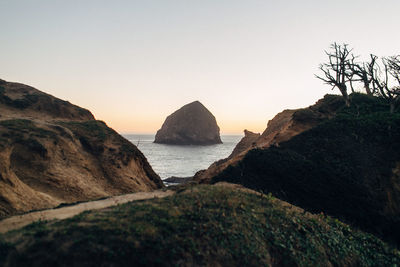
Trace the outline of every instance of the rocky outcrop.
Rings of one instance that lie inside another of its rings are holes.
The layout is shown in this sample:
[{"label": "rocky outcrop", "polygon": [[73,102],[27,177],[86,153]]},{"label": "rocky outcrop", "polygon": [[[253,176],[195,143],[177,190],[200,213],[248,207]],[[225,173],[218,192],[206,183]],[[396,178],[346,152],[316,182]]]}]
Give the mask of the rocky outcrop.
[{"label": "rocky outcrop", "polygon": [[164,179],[163,180],[164,183],[169,184],[184,184],[188,183],[192,181],[193,177],[181,177],[171,176],[171,177]]},{"label": "rocky outcrop", "polygon": [[215,118],[209,110],[203,105],[199,101],[195,101],[184,106],[167,117],[160,130],[158,130],[155,139],[154,143],[181,145],[209,145],[222,143],[219,131],[220,131]]},{"label": "rocky outcrop", "polygon": [[229,158],[232,158],[240,154],[244,151],[247,151],[249,148],[256,147],[257,141],[260,137],[260,134],[258,133],[254,133],[250,131],[246,130],[244,130],[244,136],[240,141],[235,147],[231,154],[230,154]]},{"label": "rocky outcrop", "polygon": [[326,96],[313,105],[306,108],[291,110],[285,110],[277,114],[273,119],[268,122],[266,130],[258,137],[253,133],[245,131],[245,135],[235,148],[229,157],[213,163],[208,169],[197,172],[194,177],[194,180],[201,183],[209,183],[212,177],[217,175],[229,166],[234,165],[242,159],[249,150],[256,148],[267,148],[273,145],[277,146],[282,142],[286,141],[303,132],[310,129],[325,120],[333,117],[338,109],[343,107],[344,103],[341,97],[334,95],[326,95]]},{"label": "rocky outcrop", "polygon": [[89,111],[41,92],[29,86],[1,81],[0,88],[0,217],[36,209],[52,208],[62,203],[82,201],[137,191],[149,191],[163,186],[162,182],[158,176],[152,169],[143,155],[135,146],[107,126],[104,122],[96,121]]}]

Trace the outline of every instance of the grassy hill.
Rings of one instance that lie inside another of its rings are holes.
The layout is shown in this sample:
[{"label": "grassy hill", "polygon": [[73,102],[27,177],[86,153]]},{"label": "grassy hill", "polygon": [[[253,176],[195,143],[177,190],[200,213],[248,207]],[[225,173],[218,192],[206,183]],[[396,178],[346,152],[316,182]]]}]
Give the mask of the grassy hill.
[{"label": "grassy hill", "polygon": [[228,185],[211,186],[205,185],[185,189],[168,198],[134,202],[103,210],[87,212],[64,221],[35,223],[21,230],[11,232],[0,237],[0,262],[7,266],[167,266],[175,265],[186,266],[198,265],[219,266],[257,266],[261,265],[282,266],[391,266],[400,265],[400,252],[372,235],[355,230],[335,219],[321,215],[312,215],[271,196],[250,192]]},{"label": "grassy hill", "polygon": [[279,145],[265,149],[255,149],[250,151],[242,161],[213,178],[213,182],[224,181],[241,184],[247,187],[266,192],[270,192],[275,196],[313,212],[324,212],[398,244],[400,243],[400,168],[400,113],[390,114],[388,105],[381,99],[355,93],[352,97],[352,106],[348,108],[342,108],[334,118],[321,123],[317,126]]}]

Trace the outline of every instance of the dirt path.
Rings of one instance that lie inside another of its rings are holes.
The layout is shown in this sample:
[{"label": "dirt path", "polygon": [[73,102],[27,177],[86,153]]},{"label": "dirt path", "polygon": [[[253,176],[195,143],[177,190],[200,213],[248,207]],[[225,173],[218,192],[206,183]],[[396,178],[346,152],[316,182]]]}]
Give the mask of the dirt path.
[{"label": "dirt path", "polygon": [[111,197],[106,199],[81,203],[71,206],[64,207],[55,209],[51,209],[39,211],[32,212],[21,215],[16,215],[0,221],[0,233],[3,233],[23,227],[33,222],[41,220],[49,220],[58,219],[60,220],[72,217],[84,211],[96,209],[100,209],[125,203],[132,201],[149,199],[154,198],[161,198],[169,196],[175,193],[170,190],[165,191],[159,190],[151,192],[141,192],[117,196]]}]

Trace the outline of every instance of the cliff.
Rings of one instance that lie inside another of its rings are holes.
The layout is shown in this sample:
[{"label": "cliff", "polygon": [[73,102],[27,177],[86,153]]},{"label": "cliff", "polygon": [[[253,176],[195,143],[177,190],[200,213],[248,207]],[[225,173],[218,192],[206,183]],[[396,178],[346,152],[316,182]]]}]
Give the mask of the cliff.
[{"label": "cliff", "polygon": [[44,93],[27,85],[0,81],[0,217],[36,209],[41,209],[54,207],[60,204],[95,199],[108,196],[139,191],[149,191],[163,186],[162,182],[158,176],[152,169],[143,155],[135,146],[108,127],[104,122],[96,121],[89,111]]},{"label": "cliff", "polygon": [[[333,118],[321,122],[307,131],[300,133],[285,141],[278,142],[273,146],[256,148],[249,151],[239,160],[235,164],[231,164],[212,178],[212,182],[224,181],[241,184],[250,188],[270,193],[279,198],[312,212],[321,212],[340,219],[393,243],[400,244],[400,183],[399,169],[400,159],[400,113],[391,114],[387,105],[383,99],[356,94],[351,96],[352,104],[350,108],[341,108]],[[309,111],[304,110],[293,117],[300,124],[299,118],[309,117]]]},{"label": "cliff", "polygon": [[246,130],[244,130],[244,136],[235,147],[231,154],[230,154],[229,158],[232,158],[238,155],[252,147],[255,147],[257,143],[257,139],[258,141],[260,137],[260,134],[258,133],[254,133],[250,131]]},{"label": "cliff", "polygon": [[182,145],[209,145],[222,143],[219,131],[220,131],[215,118],[209,110],[203,105],[199,101],[195,101],[184,106],[167,117],[160,130],[158,130],[155,139],[155,143]]},{"label": "cliff", "polygon": [[232,153],[228,158],[220,160],[212,164],[208,169],[197,172],[194,177],[194,180],[201,183],[209,183],[212,177],[217,175],[229,166],[234,165],[242,159],[249,150],[256,148],[267,148],[273,145],[278,145],[282,142],[286,141],[299,134],[310,129],[325,120],[334,117],[336,113],[344,104],[343,100],[339,96],[331,95],[326,95],[325,97],[313,105],[306,108],[291,110],[285,110],[277,114],[273,119],[268,122],[266,130],[260,135],[256,135],[248,131],[235,148]]}]

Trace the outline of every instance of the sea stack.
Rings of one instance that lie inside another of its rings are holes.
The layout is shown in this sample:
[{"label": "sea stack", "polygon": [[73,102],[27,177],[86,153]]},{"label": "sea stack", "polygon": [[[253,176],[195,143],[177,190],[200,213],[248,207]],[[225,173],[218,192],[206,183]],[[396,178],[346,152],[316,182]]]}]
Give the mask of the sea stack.
[{"label": "sea stack", "polygon": [[220,131],[214,116],[205,106],[198,101],[195,101],[182,107],[167,117],[160,130],[158,130],[155,139],[155,143],[179,145],[206,145],[221,144]]}]

